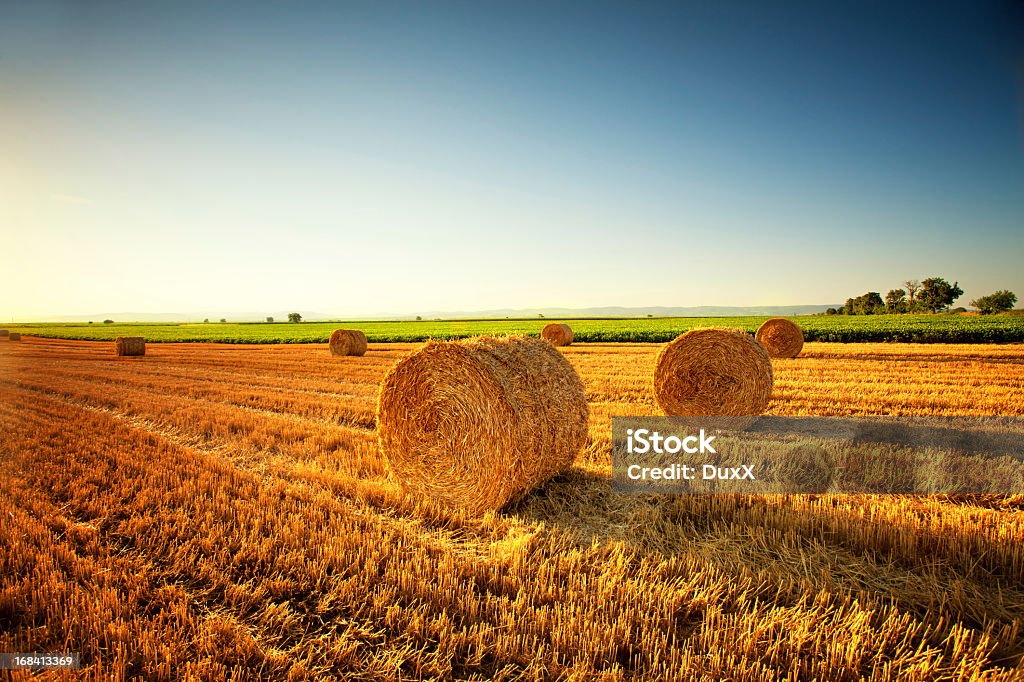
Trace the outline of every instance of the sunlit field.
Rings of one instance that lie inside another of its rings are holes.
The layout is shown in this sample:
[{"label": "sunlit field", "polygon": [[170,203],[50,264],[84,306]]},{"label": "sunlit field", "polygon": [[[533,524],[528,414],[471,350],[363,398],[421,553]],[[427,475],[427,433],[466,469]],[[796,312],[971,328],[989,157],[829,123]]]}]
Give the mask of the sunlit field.
[{"label": "sunlit field", "polygon": [[[658,414],[649,383],[658,344],[583,343],[560,349],[582,375],[591,409],[589,443],[573,469],[505,511],[477,518],[410,500],[387,476],[377,448],[373,417],[378,385],[389,366],[418,345],[372,343],[365,357],[331,357],[325,345],[149,344],[145,358],[115,358],[111,343],[25,338],[0,349],[0,651],[79,651],[90,679],[220,677],[263,679],[695,679],[1021,679],[1024,666],[1024,497],[966,498],[839,496],[629,496],[610,493],[611,416]],[[811,344],[794,360],[774,360],[775,386],[769,413],[780,415],[1024,415],[1024,345]]]}]

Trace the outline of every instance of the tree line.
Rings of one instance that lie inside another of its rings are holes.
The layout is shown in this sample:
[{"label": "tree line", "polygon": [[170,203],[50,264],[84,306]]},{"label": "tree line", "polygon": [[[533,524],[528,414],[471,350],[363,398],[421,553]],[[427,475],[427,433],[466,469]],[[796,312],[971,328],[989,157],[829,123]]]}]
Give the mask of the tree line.
[{"label": "tree line", "polygon": [[[903,287],[890,290],[883,298],[879,292],[869,292],[854,298],[848,298],[842,308],[829,308],[825,311],[827,315],[861,315],[915,313],[931,313],[948,312],[953,304],[963,293],[956,280],[951,285],[946,279],[939,277],[932,277],[921,280],[908,280],[903,283]],[[1001,290],[971,301],[970,305],[984,314],[989,314],[1012,310],[1018,298],[1012,291]]]}]

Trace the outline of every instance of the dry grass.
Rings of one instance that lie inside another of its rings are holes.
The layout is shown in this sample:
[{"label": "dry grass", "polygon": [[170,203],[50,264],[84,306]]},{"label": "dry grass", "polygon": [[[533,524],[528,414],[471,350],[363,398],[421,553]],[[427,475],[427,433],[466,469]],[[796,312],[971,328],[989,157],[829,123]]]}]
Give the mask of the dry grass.
[{"label": "dry grass", "polygon": [[458,342],[433,342],[397,363],[383,379],[377,410],[377,428],[382,454],[395,481],[412,493],[475,513],[496,510],[517,499],[570,466],[587,440],[588,410],[582,382],[570,363],[547,342],[526,336],[501,338],[487,337]]},{"label": "dry grass", "polygon": [[[81,650],[87,679],[325,679],[786,679],[1020,679],[1024,674],[1024,498],[954,500],[925,497],[803,496],[653,498],[610,494],[609,416],[658,412],[649,385],[659,346],[582,344],[563,350],[582,378],[591,410],[588,444],[573,469],[501,513],[476,517],[416,500],[391,481],[378,451],[373,414],[377,388],[390,365],[419,346],[379,346],[360,363],[338,363],[320,346],[151,345],[146,363],[120,363],[103,345],[29,338],[0,352],[0,650]],[[1024,348],[1017,346],[808,345],[799,360],[775,360],[775,390],[769,414],[1024,414]]]},{"label": "dry grass", "polygon": [[786,318],[771,318],[763,323],[756,331],[755,340],[763,345],[770,357],[791,359],[799,356],[804,344],[804,336],[799,326]]}]

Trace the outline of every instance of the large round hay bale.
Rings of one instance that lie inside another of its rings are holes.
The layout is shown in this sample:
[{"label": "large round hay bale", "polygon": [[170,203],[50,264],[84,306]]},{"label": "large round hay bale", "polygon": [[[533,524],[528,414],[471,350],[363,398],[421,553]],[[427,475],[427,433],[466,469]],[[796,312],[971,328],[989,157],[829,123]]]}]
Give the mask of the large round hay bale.
[{"label": "large round hay bale", "polygon": [[5,329],[0,329],[0,338],[7,337],[9,336],[9,331]]},{"label": "large round hay bale", "polygon": [[7,338],[11,341],[20,341],[21,339],[21,334],[17,332],[10,332]]},{"label": "large round hay bale", "polygon": [[338,356],[363,356],[367,349],[367,340],[365,335],[362,331],[351,329],[337,329],[332,333],[329,343],[329,347],[332,354]]},{"label": "large round hay bale", "polygon": [[481,338],[455,342],[429,342],[419,351],[397,362],[384,378],[378,398],[377,425],[380,447],[392,476],[407,492],[475,513],[495,510],[521,497],[571,465],[587,439],[589,412],[582,383],[571,364],[550,343],[529,337]]},{"label": "large round hay bale", "polygon": [[145,355],[145,341],[143,337],[122,337],[120,336],[115,338],[115,350],[117,356],[141,356]]},{"label": "large round hay bale", "polygon": [[659,354],[654,377],[654,388],[657,401],[666,414],[672,416],[747,416],[761,414],[770,401],[773,379],[771,361],[763,347],[742,330],[707,328],[687,332],[666,345]]},{"label": "large round hay bale", "polygon": [[550,323],[543,328],[541,336],[544,340],[550,343],[554,346],[567,346],[572,344],[574,336],[570,326],[562,323]]},{"label": "large round hay bale", "polygon": [[755,336],[756,341],[761,344],[772,358],[794,358],[798,356],[802,349],[804,342],[804,336],[799,326],[786,318],[771,318],[763,323],[758,329]]}]

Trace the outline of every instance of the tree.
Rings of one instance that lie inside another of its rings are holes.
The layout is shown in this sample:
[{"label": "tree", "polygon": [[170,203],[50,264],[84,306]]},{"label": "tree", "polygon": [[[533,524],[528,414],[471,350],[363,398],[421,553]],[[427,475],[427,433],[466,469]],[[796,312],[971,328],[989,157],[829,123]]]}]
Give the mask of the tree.
[{"label": "tree", "polygon": [[851,315],[855,314],[854,311],[854,298],[848,298],[845,302],[843,307],[840,311],[840,314]]},{"label": "tree", "polygon": [[105,324],[112,324],[115,322],[111,319],[106,319],[102,322]]},{"label": "tree", "polygon": [[288,313],[288,318],[289,322],[294,323],[299,323],[302,321],[302,317],[300,313],[296,312]]},{"label": "tree", "polygon": [[416,319],[415,317],[416,321],[422,321],[422,317],[418,315],[417,314]]},{"label": "tree", "polygon": [[227,322],[226,318],[221,318],[220,321],[221,323],[225,323]]},{"label": "tree", "polygon": [[272,323],[274,322],[274,318],[272,316],[269,316],[265,318],[267,323]]},{"label": "tree", "polygon": [[935,313],[949,308],[956,299],[964,293],[955,281],[951,286],[946,279],[938,277],[932,277],[926,279],[922,282],[917,296],[917,300],[925,310]]},{"label": "tree", "polygon": [[826,315],[835,315],[840,313],[841,312],[837,309],[833,307],[829,307],[825,312]]},{"label": "tree", "polygon": [[851,315],[865,315],[880,314],[885,312],[885,304],[878,292],[867,292],[867,293],[854,299],[848,299],[845,308],[846,314]]},{"label": "tree", "polygon": [[210,323],[209,322],[209,318],[204,318],[203,322],[206,324]]},{"label": "tree", "polygon": [[1006,290],[1001,290],[985,296],[983,296],[970,302],[971,306],[979,309],[982,314],[991,314],[1011,310],[1017,302],[1017,297],[1013,292]]},{"label": "tree", "polygon": [[884,302],[879,292],[868,292],[860,298],[860,309],[864,312],[861,314],[880,314],[884,312],[885,308]]},{"label": "tree", "polygon": [[906,292],[902,289],[893,289],[888,292],[885,298],[885,302],[886,312],[893,313],[898,313],[905,312],[907,308],[906,303]]},{"label": "tree", "polygon": [[911,279],[903,282],[904,287],[905,287],[909,296],[909,300],[908,309],[914,309],[915,299],[916,292],[922,287],[919,281],[915,279]]}]

